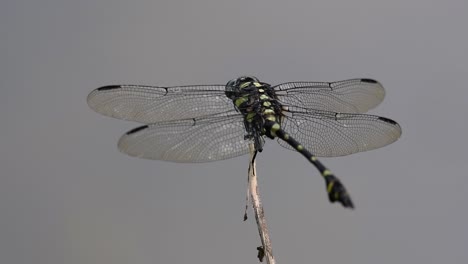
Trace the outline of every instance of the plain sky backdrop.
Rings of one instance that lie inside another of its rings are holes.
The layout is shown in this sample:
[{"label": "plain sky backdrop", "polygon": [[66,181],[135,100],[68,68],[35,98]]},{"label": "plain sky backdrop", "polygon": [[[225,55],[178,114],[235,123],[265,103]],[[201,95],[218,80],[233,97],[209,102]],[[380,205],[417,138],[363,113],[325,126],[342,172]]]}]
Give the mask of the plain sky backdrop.
[{"label": "plain sky backdrop", "polygon": [[252,74],[271,84],[297,80],[330,81],[361,77],[374,78],[382,82],[387,92],[385,101],[371,113],[393,118],[402,125],[403,135],[396,143],[381,149],[349,156],[322,160],[347,186],[357,207],[353,212],[328,202],[323,182],[316,169],[298,154],[280,147],[275,141],[269,141],[257,161],[261,192],[277,263],[368,264],[421,263],[467,263],[468,259],[468,0],[317,1],[239,0],[234,1],[90,0],[8,0],[0,2],[0,262],[5,264],[162,263],[257,263],[256,247],[260,245],[253,214],[246,223],[242,221],[245,199],[248,156],[213,163],[181,164],[135,159],[120,153],[116,146],[118,137],[138,124],[102,117],[86,105],[86,97],[91,90],[103,85],[124,83],[158,85],[203,84],[223,84],[239,75]]}]

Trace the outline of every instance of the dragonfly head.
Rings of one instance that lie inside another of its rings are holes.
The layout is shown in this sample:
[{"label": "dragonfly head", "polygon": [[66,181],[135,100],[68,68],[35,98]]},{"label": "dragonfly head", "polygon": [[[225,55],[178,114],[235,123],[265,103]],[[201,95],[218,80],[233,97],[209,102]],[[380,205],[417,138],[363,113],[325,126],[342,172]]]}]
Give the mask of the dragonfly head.
[{"label": "dragonfly head", "polygon": [[256,77],[252,76],[242,76],[235,79],[230,80],[226,85],[225,88],[226,94],[229,98],[234,99],[232,98],[237,96],[235,95],[241,91],[241,90],[245,88],[250,87],[255,83],[259,83],[259,81]]}]

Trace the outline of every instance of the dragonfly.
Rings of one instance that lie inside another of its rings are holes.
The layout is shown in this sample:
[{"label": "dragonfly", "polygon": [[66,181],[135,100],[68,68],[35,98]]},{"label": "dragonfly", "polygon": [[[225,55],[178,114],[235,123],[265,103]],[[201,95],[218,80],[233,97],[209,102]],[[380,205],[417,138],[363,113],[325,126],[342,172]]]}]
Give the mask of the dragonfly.
[{"label": "dragonfly", "polygon": [[287,82],[272,86],[253,76],[242,76],[229,81],[226,85],[191,85],[166,87],[138,85],[107,85],[94,90],[87,96],[87,103],[95,112],[114,118],[138,122],[143,125],[128,131],[118,140],[118,147],[120,151],[131,156],[147,159],[186,163],[208,162],[232,158],[249,153],[249,144],[253,144],[256,152],[262,152],[266,139],[277,139],[280,146],[300,153],[317,169],[324,180],[329,201],[341,203],[343,207],[353,209],[354,205],[350,196],[340,179],[319,161],[317,157],[336,157],[376,149],[392,143],[401,136],[401,128],[398,123],[391,119],[365,113],[382,102],[386,93],[381,83],[372,79],[352,79],[334,82],[313,82],[307,81]]}]

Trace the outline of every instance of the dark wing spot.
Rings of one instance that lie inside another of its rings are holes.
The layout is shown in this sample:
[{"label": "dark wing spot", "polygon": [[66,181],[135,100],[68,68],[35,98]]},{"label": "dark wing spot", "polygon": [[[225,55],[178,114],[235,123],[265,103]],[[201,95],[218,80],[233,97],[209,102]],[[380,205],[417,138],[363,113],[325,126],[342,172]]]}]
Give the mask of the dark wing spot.
[{"label": "dark wing spot", "polygon": [[372,79],[361,79],[361,82],[370,83],[377,83],[377,81]]},{"label": "dark wing spot", "polygon": [[148,128],[148,125],[143,125],[145,126],[141,126],[133,129],[127,132],[126,135],[130,135],[142,130]]},{"label": "dark wing spot", "polygon": [[383,117],[379,117],[378,119],[385,122],[389,123],[393,125],[394,125],[398,124],[394,121],[388,118]]},{"label": "dark wing spot", "polygon": [[98,91],[102,91],[109,90],[118,89],[122,87],[119,85],[107,85],[109,86],[105,86],[95,89]]}]

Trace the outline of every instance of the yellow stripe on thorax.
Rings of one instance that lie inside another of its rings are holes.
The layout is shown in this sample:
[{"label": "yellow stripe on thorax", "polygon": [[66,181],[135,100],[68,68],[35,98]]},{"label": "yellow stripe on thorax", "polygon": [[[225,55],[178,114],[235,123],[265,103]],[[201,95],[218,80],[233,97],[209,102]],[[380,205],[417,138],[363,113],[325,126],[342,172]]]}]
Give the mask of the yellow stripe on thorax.
[{"label": "yellow stripe on thorax", "polygon": [[240,97],[236,99],[234,103],[237,108],[238,106],[238,108],[244,103],[248,101],[248,100],[247,96],[242,96],[244,97]]},{"label": "yellow stripe on thorax", "polygon": [[239,87],[241,89],[248,87],[251,83],[252,82],[244,82],[246,83],[242,83]]}]

